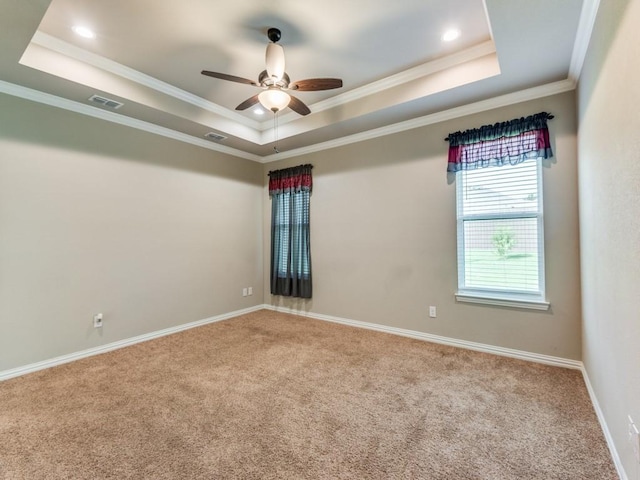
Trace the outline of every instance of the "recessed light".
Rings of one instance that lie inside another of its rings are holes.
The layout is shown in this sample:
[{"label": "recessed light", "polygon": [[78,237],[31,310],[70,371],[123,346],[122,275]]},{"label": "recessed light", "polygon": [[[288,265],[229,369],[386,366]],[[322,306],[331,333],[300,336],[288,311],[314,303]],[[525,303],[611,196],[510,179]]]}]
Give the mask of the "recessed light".
[{"label": "recessed light", "polygon": [[73,26],[72,29],[76,34],[82,37],[92,39],[96,36],[94,32],[90,29],[88,27],[77,25],[78,26]]},{"label": "recessed light", "polygon": [[254,111],[255,114],[258,115],[263,115],[265,113],[263,109],[259,108],[256,108]]},{"label": "recessed light", "polygon": [[456,39],[460,36],[461,32],[457,29],[452,28],[446,31],[445,32],[442,36],[442,40],[446,42],[448,42],[452,41]]}]

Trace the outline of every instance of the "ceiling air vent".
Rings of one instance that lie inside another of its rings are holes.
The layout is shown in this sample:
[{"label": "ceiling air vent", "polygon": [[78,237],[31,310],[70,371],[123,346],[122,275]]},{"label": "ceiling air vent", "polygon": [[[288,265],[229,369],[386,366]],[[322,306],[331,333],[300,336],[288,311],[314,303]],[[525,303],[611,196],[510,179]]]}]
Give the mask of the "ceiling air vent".
[{"label": "ceiling air vent", "polygon": [[112,100],[98,95],[94,95],[89,98],[89,101],[93,102],[112,109],[117,109],[124,105],[123,103]]},{"label": "ceiling air vent", "polygon": [[214,132],[209,132],[204,135],[204,136],[209,139],[218,142],[220,142],[226,139],[227,137],[224,136]]}]

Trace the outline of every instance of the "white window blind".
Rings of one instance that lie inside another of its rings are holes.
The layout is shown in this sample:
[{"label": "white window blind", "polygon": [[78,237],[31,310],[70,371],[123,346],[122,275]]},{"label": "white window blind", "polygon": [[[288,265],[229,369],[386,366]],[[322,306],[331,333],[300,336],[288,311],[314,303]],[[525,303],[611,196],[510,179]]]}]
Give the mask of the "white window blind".
[{"label": "white window blind", "polygon": [[515,165],[480,168],[458,172],[457,185],[458,257],[459,294],[464,294],[529,301],[544,301],[543,203],[542,198],[541,166],[539,159],[532,158]]}]

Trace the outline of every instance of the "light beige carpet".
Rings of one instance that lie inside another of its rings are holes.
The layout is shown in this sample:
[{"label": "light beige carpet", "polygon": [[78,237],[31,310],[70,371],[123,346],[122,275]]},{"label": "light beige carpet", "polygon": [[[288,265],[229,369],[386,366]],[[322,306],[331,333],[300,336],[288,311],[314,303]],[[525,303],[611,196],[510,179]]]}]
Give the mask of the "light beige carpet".
[{"label": "light beige carpet", "polygon": [[0,479],[481,479],[613,479],[617,477],[580,372],[541,365],[267,311],[261,311],[0,383]]}]

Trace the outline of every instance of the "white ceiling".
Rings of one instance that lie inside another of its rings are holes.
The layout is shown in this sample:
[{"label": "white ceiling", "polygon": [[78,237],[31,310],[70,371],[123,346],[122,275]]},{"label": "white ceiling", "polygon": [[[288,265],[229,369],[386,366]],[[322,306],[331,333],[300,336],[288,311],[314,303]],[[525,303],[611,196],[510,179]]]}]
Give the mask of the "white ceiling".
[{"label": "white ceiling", "polygon": [[[151,131],[253,160],[264,162],[421,125],[456,114],[464,107],[489,108],[492,103],[574,89],[597,9],[597,0],[321,0],[223,1],[207,0],[4,0],[0,1],[0,91]],[[342,77],[344,88],[321,92],[296,92],[296,96],[307,104],[313,112],[304,118],[288,109],[278,115],[279,154],[274,152],[274,114],[257,115],[255,107],[240,113],[234,109],[239,103],[259,92],[258,87],[201,76],[201,70],[211,70],[256,80],[263,69],[268,27],[281,29],[287,72],[293,81],[319,77]],[[125,104],[115,111],[87,101],[94,93]],[[80,24],[94,29],[96,39],[78,37],[70,28]],[[440,40],[447,28],[458,28],[462,35],[451,43]],[[213,131],[228,138],[218,143],[205,139],[204,134]]]}]

